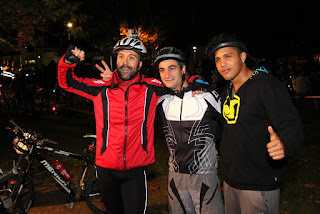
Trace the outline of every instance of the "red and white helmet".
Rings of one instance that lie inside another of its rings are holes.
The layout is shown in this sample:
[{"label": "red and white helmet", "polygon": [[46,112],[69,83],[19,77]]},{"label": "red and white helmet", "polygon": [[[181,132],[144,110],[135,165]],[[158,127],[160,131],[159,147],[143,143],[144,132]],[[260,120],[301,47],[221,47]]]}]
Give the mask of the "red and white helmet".
[{"label": "red and white helmet", "polygon": [[145,46],[144,45],[141,40],[133,37],[125,37],[117,42],[113,49],[113,53],[116,54],[121,50],[132,50],[136,52],[142,57],[143,57],[147,54],[147,50]]}]

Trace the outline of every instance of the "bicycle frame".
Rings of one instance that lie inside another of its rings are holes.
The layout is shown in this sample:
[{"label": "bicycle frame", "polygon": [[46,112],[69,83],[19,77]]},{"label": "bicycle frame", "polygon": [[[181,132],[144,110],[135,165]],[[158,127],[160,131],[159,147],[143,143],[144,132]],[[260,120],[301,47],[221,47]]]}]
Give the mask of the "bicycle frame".
[{"label": "bicycle frame", "polygon": [[[0,176],[0,182],[3,183],[3,190],[11,193],[4,195],[4,200],[0,197],[0,210],[1,214],[4,208],[6,211],[13,212],[18,211],[27,212],[32,205],[35,198],[35,188],[33,180],[30,176],[29,171],[32,164],[32,159],[37,160],[61,187],[68,193],[66,199],[67,201],[66,208],[72,210],[74,205],[74,202],[80,199],[84,199],[91,210],[96,213],[105,213],[105,208],[103,204],[101,205],[102,201],[97,184],[97,168],[92,157],[95,150],[95,141],[93,141],[86,151],[81,155],[70,152],[49,147],[45,143],[58,144],[57,142],[47,139],[43,139],[42,135],[34,132],[30,133],[26,132],[20,127],[11,120],[9,121],[14,125],[14,129],[7,127],[10,130],[16,135],[12,143],[14,149],[19,156],[17,164],[14,160],[13,169],[9,172]],[[63,156],[82,161],[84,161],[84,164],[80,180],[76,184],[76,188],[72,188],[63,176],[42,156],[45,151],[57,155]],[[94,170],[87,176],[89,165],[90,163]],[[86,138],[96,138],[96,136],[87,134],[82,137]],[[25,195],[28,197],[20,198],[20,193]],[[27,166],[22,162],[27,160]],[[86,183],[84,181],[85,177],[87,177]]]},{"label": "bicycle frame", "polygon": [[62,188],[72,197],[76,198],[76,199],[80,198],[80,195],[76,195],[76,193],[72,190],[71,186],[67,183],[63,176],[60,175],[45,158],[41,155],[39,151],[43,151],[51,153],[58,155],[64,156],[75,159],[84,161],[85,162],[80,179],[79,184],[80,185],[84,183],[83,181],[85,177],[89,164],[92,164],[95,169],[96,167],[92,160],[90,155],[81,155],[70,152],[69,152],[62,150],[58,150],[50,147],[44,146],[32,145],[30,149],[30,151],[29,155],[33,158],[37,160],[51,175]]}]

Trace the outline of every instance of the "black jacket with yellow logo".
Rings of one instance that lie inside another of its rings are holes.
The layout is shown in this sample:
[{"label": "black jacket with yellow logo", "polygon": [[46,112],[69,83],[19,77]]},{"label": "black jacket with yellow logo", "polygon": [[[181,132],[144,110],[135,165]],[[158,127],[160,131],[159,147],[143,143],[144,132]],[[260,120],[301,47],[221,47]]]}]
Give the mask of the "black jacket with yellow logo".
[{"label": "black jacket with yellow logo", "polygon": [[273,190],[279,188],[281,179],[284,174],[286,166],[286,158],[276,161],[272,160],[268,153],[266,146],[270,141],[270,137],[267,126],[271,125],[278,135],[285,148],[285,153],[286,157],[292,156],[299,148],[303,141],[302,125],[297,112],[286,89],[281,82],[276,79],[272,75],[256,71],[252,77],[242,85],[236,93],[232,97],[232,84],[224,90],[221,96],[223,129],[221,145],[222,169],[223,179],[231,186],[238,189],[255,190]]}]

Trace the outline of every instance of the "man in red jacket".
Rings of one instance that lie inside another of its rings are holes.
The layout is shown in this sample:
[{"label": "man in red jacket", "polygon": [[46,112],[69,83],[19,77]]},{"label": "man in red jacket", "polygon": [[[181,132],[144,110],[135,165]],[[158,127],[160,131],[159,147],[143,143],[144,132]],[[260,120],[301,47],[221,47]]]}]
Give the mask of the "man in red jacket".
[{"label": "man in red jacket", "polygon": [[158,97],[167,91],[157,79],[147,78],[141,75],[139,71],[142,65],[142,61],[147,52],[145,47],[139,39],[127,37],[118,42],[115,46],[113,50],[117,58],[116,67],[116,71],[112,73],[112,78],[108,81],[78,78],[74,75],[73,71],[76,64],[85,59],[85,53],[73,46],[68,49],[65,56],[60,61],[58,67],[58,78],[60,86],[66,90],[87,98],[93,101],[95,113],[97,142],[96,147],[96,164],[98,168],[98,179],[101,195],[109,213],[133,213],[138,214],[145,213],[147,202],[146,175],[144,167],[155,162],[154,141],[154,121]]}]

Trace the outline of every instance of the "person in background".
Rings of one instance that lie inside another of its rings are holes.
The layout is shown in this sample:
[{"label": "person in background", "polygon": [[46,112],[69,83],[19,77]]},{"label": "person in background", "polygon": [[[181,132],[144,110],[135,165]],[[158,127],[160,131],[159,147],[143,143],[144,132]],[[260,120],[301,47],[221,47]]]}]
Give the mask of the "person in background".
[{"label": "person in background", "polygon": [[297,97],[296,99],[297,99],[296,105],[298,110],[301,116],[303,113],[303,98],[311,92],[311,82],[309,78],[305,73],[306,72],[299,72],[299,74],[295,77],[292,78],[292,85],[294,90]]}]

